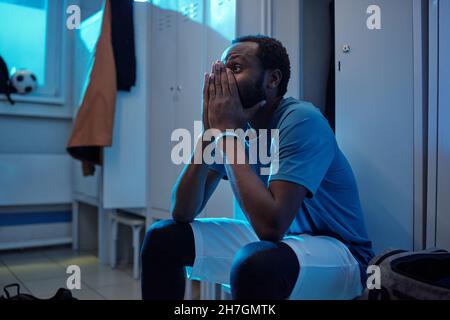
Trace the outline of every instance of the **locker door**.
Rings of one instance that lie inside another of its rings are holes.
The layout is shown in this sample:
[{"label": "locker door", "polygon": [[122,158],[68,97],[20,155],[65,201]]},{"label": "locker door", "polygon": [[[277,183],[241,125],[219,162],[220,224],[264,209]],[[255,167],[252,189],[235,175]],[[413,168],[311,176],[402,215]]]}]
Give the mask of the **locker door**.
[{"label": "locker door", "polygon": [[[190,134],[190,147],[183,156],[188,159],[194,146],[197,136],[200,132],[201,127],[194,133],[194,121],[201,121],[202,87],[203,81],[202,64],[204,57],[203,1],[204,0],[178,0],[177,28],[177,76],[175,98],[175,111],[174,115],[175,125],[174,129],[178,129],[187,130]],[[185,162],[174,166],[173,177],[171,184],[174,185],[183,168],[186,166]],[[173,141],[171,146],[173,147],[181,141]]]},{"label": "locker door", "polygon": [[147,16],[148,3],[134,3],[136,61],[137,65],[136,85],[128,92],[117,92],[116,106],[112,148],[105,148],[105,160],[103,180],[103,200],[104,208],[146,208],[146,174],[147,164],[146,153],[147,139],[146,134],[147,122],[147,91],[145,86],[148,82],[148,49],[147,41],[149,28],[147,24]]},{"label": "locker door", "polygon": [[151,58],[151,63],[150,116],[150,136],[149,153],[150,179],[149,188],[150,204],[152,208],[168,212],[170,208],[171,191],[174,179],[174,166],[171,160],[171,143],[170,139],[175,123],[174,96],[176,88],[176,60],[177,4],[177,0],[167,1],[158,1],[154,0],[152,7]]},{"label": "locker door", "polygon": [[[223,51],[230,45],[232,40],[236,37],[236,0],[207,0],[205,7],[206,12],[205,16],[206,40],[206,57],[204,63],[205,72],[210,72],[212,62],[220,59]],[[224,217],[233,218],[234,210],[233,201],[234,197],[229,181],[222,180],[217,187],[214,193],[209,200],[205,210],[207,217]]]},{"label": "locker door", "polygon": [[438,163],[437,186],[437,202],[436,233],[436,246],[443,247],[450,250],[450,200],[449,196],[450,188],[450,127],[449,123],[450,115],[450,34],[447,30],[450,30],[450,1],[439,1],[439,71],[439,99],[438,106],[439,110],[438,129]]},{"label": "locker door", "polygon": [[[204,38],[203,15],[204,11],[203,0],[179,0],[179,6],[177,36],[177,85],[175,99],[175,122],[176,128],[182,128],[188,130],[191,136],[191,148],[197,136],[200,132],[194,133],[194,121],[201,121],[202,92],[203,78],[204,44]],[[185,164],[176,166],[175,173],[177,178]],[[173,145],[177,144],[174,141]]]},{"label": "locker door", "polygon": [[[413,0],[341,0],[336,2],[336,133],[339,144],[351,164],[358,183],[361,201],[369,234],[377,251],[390,247],[398,247],[408,249],[413,248],[414,158],[414,116],[413,83],[414,79],[413,66]],[[381,29],[368,29],[367,20],[372,16],[366,12],[371,5],[378,5],[381,11]],[[349,45],[349,51],[342,50],[344,45]]]}]

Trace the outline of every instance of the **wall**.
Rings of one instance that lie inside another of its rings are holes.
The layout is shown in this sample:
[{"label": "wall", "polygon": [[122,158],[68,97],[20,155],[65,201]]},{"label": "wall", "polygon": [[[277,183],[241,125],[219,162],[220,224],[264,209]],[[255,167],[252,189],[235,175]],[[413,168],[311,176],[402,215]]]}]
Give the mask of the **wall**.
[{"label": "wall", "polygon": [[65,154],[65,148],[71,129],[71,120],[66,119],[39,118],[24,116],[1,115],[0,118],[0,154]]},{"label": "wall", "polygon": [[[9,225],[2,226],[2,233],[13,232],[16,237],[11,245],[18,244],[22,241],[21,246],[49,244],[53,241],[64,243],[70,242],[70,211],[71,177],[68,169],[68,158],[65,148],[71,129],[71,78],[66,75],[71,73],[70,63],[70,40],[71,34],[62,28],[63,37],[61,54],[61,77],[67,80],[61,83],[61,97],[54,99],[26,97],[17,101],[15,105],[11,105],[2,98],[0,100],[0,191],[5,197],[0,199],[0,220],[2,213],[5,217],[17,214]],[[44,214],[54,212],[55,224],[53,224],[51,215],[45,219],[48,223],[36,223],[35,219],[29,214],[34,212],[40,220]],[[58,213],[62,210],[69,215],[64,222],[58,222]],[[29,177],[40,177],[48,171],[54,174],[49,179],[33,178]],[[45,199],[48,203],[37,203],[35,199]],[[27,173],[24,177],[19,178],[24,169]],[[9,191],[14,192],[13,196],[6,196]],[[45,160],[50,158],[51,164]]]}]

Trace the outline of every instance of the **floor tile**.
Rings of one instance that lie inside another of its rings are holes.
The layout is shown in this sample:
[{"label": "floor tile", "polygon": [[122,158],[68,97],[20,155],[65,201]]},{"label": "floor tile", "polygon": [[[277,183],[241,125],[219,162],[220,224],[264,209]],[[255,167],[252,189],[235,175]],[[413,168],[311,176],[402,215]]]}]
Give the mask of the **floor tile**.
[{"label": "floor tile", "polygon": [[132,284],[135,282],[139,282],[135,280],[130,276],[124,272],[117,270],[106,269],[106,270],[98,272],[88,272],[82,273],[82,281],[88,283],[90,287],[95,288],[112,285],[125,284]]},{"label": "floor tile", "polygon": [[36,249],[32,250],[21,250],[7,251],[1,252],[0,250],[0,262],[2,262],[6,265],[15,264],[25,263],[29,261],[33,261],[46,259],[48,260],[43,254],[43,253]]},{"label": "floor tile", "polygon": [[44,255],[53,260],[63,260],[73,258],[91,256],[96,256],[96,252],[94,251],[78,251],[72,250],[72,248],[68,246],[62,246],[64,247],[46,248],[41,251]]},{"label": "floor tile", "polygon": [[132,265],[124,264],[122,265],[118,265],[115,269],[115,270],[119,270],[125,273],[131,277],[133,278],[133,267]]},{"label": "floor tile", "polygon": [[[81,269],[81,290],[72,290],[72,294],[78,299],[87,300],[99,300],[103,299],[122,300],[141,300],[141,285],[139,280],[133,279],[133,270],[131,264],[120,264],[114,269],[100,264],[95,252],[75,252],[69,246],[61,247],[5,252],[0,252],[0,296],[4,284],[19,283],[22,293],[29,293],[41,298],[48,298],[54,295],[59,288],[66,288],[66,282],[69,275],[65,272],[68,265],[78,265]],[[193,282],[193,300],[199,299],[199,282]]]},{"label": "floor tile", "polygon": [[114,285],[101,287],[96,289],[101,295],[106,297],[109,300],[141,300],[141,289],[140,282],[133,282],[135,283],[130,283],[118,285]]},{"label": "floor tile", "polygon": [[18,280],[14,275],[15,274],[11,273],[7,267],[1,263],[0,264],[0,283],[2,284],[11,283]]},{"label": "floor tile", "polygon": [[60,265],[47,259],[37,258],[38,259],[27,260],[20,263],[16,261],[12,263],[8,263],[7,265],[10,271],[21,281],[32,280],[46,279],[66,277],[66,269]]},{"label": "floor tile", "polygon": [[104,272],[112,269],[107,265],[100,265],[98,257],[92,252],[75,252],[71,250],[72,249],[63,251],[63,250],[57,252],[51,252],[45,251],[45,255],[58,264],[66,268],[71,265],[75,265],[79,266],[83,274]]},{"label": "floor tile", "polygon": [[70,265],[75,265],[79,266],[82,270],[86,271],[90,270],[97,271],[104,269],[108,266],[100,266],[98,258],[94,256],[87,255],[87,256],[61,258],[53,261],[64,267],[66,267]]}]

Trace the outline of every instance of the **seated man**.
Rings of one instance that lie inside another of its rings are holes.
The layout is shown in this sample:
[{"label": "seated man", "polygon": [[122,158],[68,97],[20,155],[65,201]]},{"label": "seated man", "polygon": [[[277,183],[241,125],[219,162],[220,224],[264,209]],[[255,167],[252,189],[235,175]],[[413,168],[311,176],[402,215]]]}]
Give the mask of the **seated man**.
[{"label": "seated man", "polygon": [[[331,128],[319,110],[311,104],[291,98],[284,98],[290,76],[290,63],[286,50],[278,40],[264,36],[246,36],[234,40],[224,53],[221,60],[213,64],[211,74],[205,74],[203,105],[203,119],[204,133],[214,129],[220,133],[233,129],[275,129],[278,134],[278,146],[271,148],[271,160],[268,174],[264,175],[260,163],[251,164],[249,160],[249,143],[236,134],[221,134],[215,140],[215,152],[223,156],[224,164],[193,161],[210,143],[207,138],[198,140],[190,163],[186,165],[173,189],[172,220],[156,223],[148,230],[142,250],[142,299],[182,299],[185,291],[185,269],[190,270],[190,278],[219,283],[230,284],[233,299],[353,299],[361,294],[365,285],[367,264],[373,255],[371,243],[368,238],[359,199],[358,191],[352,169],[338,146]],[[229,180],[234,194],[246,216],[246,221],[222,218],[212,219],[194,219],[202,210],[222,178]],[[273,146],[274,139],[260,136],[256,139],[267,139],[267,144]]]}]

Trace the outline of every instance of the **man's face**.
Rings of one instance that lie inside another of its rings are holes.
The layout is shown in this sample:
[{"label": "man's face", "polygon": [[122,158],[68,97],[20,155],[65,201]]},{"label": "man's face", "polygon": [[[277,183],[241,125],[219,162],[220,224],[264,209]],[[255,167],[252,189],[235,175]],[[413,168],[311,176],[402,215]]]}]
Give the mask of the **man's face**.
[{"label": "man's face", "polygon": [[262,68],[259,59],[256,54],[258,49],[258,44],[251,42],[243,42],[232,45],[225,50],[222,56],[221,60],[227,68],[231,70],[235,77],[241,102],[244,108],[249,108],[266,99],[266,95],[264,87],[264,81],[265,73]]}]

